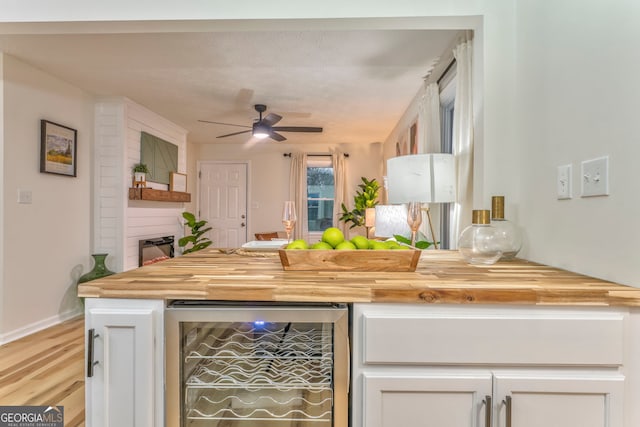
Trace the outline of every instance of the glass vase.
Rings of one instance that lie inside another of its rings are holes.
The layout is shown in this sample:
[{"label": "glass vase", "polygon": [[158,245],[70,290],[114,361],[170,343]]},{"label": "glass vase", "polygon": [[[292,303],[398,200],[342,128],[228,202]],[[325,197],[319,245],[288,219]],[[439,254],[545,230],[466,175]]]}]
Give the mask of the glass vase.
[{"label": "glass vase", "polygon": [[489,224],[489,210],[474,210],[472,224],[463,230],[458,241],[458,250],[466,261],[471,264],[493,264],[499,260],[502,255],[501,246],[501,240],[496,229]]},{"label": "glass vase", "polygon": [[504,218],[504,196],[492,196],[491,225],[497,230],[501,244],[501,250],[503,254],[501,259],[506,260],[513,259],[520,250],[522,246],[522,235],[516,224]]},{"label": "glass vase", "polygon": [[109,270],[106,266],[105,261],[108,254],[104,253],[98,254],[92,254],[91,256],[93,257],[94,263],[93,269],[87,273],[83,275],[78,279],[78,283],[82,283],[90,281],[99,278],[104,277],[115,274],[115,272]]}]

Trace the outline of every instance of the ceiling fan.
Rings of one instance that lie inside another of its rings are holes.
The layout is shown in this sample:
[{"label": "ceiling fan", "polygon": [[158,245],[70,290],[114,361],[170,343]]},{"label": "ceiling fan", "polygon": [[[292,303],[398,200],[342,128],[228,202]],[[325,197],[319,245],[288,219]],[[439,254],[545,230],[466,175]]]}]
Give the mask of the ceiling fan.
[{"label": "ceiling fan", "polygon": [[282,116],[272,113],[267,114],[263,119],[262,114],[266,111],[267,106],[263,104],[255,104],[254,108],[259,114],[259,118],[255,120],[252,126],[241,125],[228,123],[224,123],[204,120],[197,120],[201,122],[233,126],[249,128],[245,130],[218,136],[215,138],[222,138],[251,132],[253,136],[259,139],[263,139],[268,137],[279,142],[286,140],[286,137],[276,132],[323,132],[323,127],[282,126],[273,126],[282,119]]}]

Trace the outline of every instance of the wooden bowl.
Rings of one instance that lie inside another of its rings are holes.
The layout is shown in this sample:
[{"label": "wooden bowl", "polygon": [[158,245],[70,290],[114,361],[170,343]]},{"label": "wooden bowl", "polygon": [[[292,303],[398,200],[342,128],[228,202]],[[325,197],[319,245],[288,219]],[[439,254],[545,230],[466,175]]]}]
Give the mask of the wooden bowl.
[{"label": "wooden bowl", "polygon": [[301,271],[394,271],[402,272],[415,271],[422,251],[413,249],[409,250],[295,250],[279,249],[279,256],[284,270]]}]

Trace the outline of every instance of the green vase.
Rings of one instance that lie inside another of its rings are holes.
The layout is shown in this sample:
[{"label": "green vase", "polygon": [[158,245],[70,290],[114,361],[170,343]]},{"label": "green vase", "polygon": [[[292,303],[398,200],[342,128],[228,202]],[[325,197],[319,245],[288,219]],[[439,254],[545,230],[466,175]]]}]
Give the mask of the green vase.
[{"label": "green vase", "polygon": [[105,261],[108,254],[104,253],[99,254],[92,254],[94,261],[94,266],[92,270],[87,273],[83,275],[78,279],[78,283],[82,283],[90,281],[99,278],[115,274],[114,272],[109,270],[106,266]]}]

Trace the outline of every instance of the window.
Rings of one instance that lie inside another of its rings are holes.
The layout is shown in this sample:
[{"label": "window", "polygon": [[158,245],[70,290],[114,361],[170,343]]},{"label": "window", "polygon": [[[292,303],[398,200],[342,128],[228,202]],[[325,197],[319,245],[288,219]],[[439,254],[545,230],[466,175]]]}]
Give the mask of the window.
[{"label": "window", "polygon": [[330,157],[316,157],[308,159],[307,166],[307,198],[308,220],[308,230],[310,233],[317,232],[321,232],[328,228],[333,226],[334,190],[334,176],[333,169]]},{"label": "window", "polygon": [[[454,61],[453,65],[440,80],[440,94],[441,140],[441,153],[453,153],[453,124],[456,84],[456,68]],[[451,249],[451,220],[454,207],[454,203],[444,203],[440,205],[440,249]]]}]

